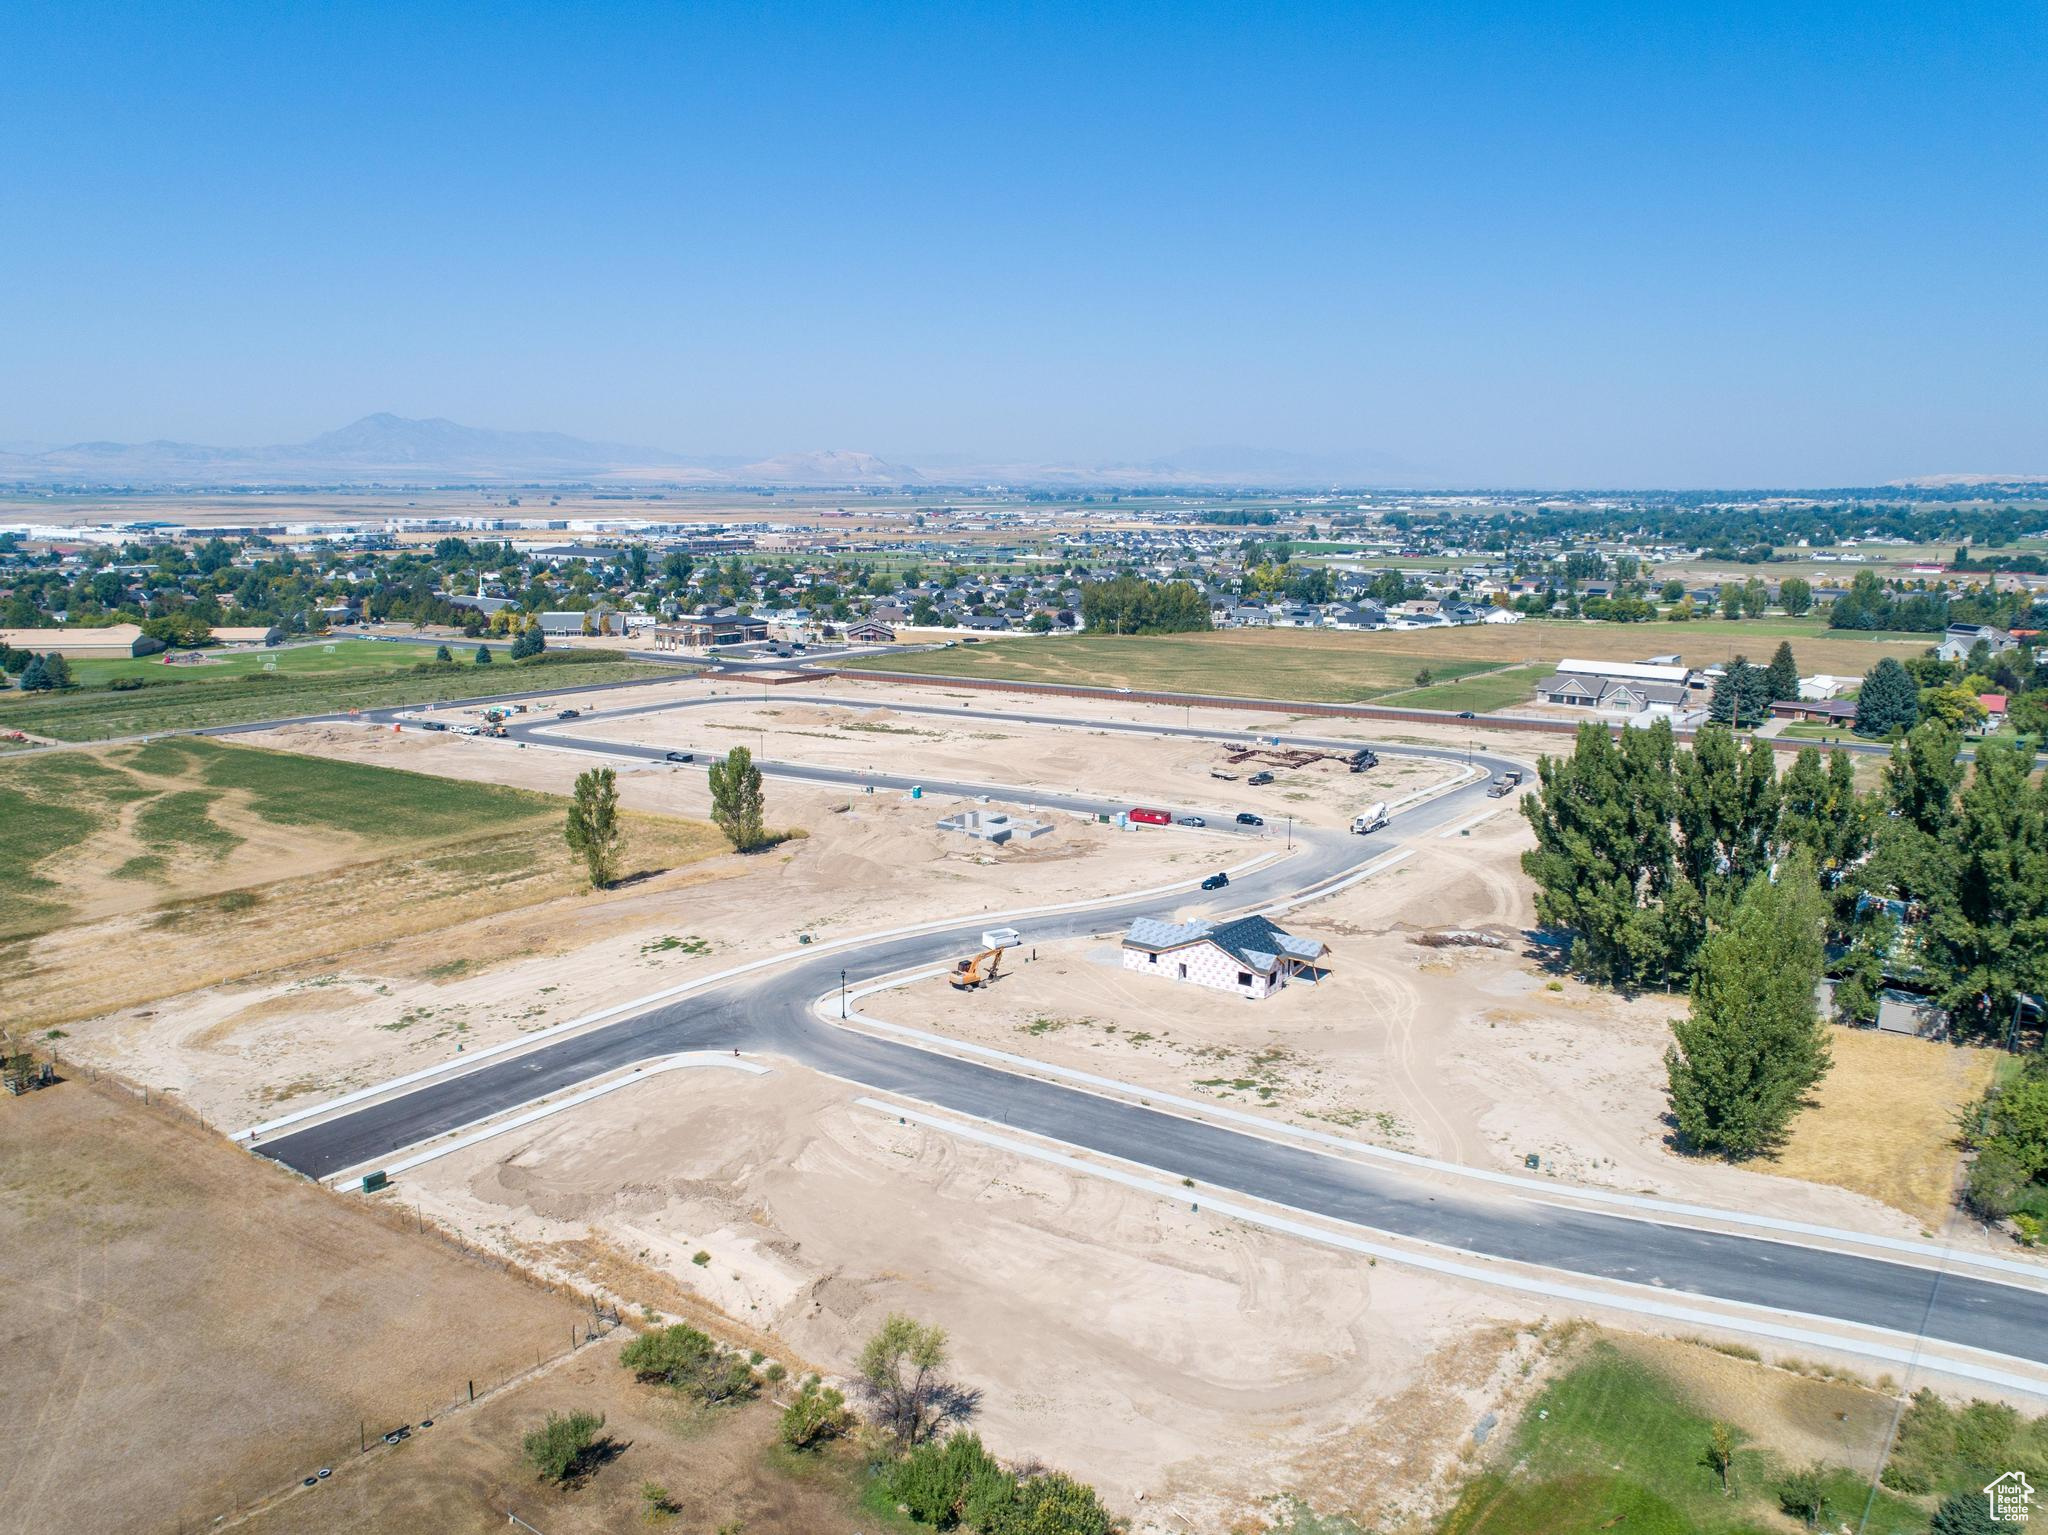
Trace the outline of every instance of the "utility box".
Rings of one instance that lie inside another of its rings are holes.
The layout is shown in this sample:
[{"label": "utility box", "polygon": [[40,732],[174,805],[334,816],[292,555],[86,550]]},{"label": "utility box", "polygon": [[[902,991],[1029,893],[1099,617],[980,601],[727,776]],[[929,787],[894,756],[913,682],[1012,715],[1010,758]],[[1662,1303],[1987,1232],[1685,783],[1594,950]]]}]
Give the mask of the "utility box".
[{"label": "utility box", "polygon": [[388,1174],[382,1170],[377,1170],[366,1174],[362,1177],[360,1186],[361,1192],[368,1193],[383,1190],[388,1184]]}]

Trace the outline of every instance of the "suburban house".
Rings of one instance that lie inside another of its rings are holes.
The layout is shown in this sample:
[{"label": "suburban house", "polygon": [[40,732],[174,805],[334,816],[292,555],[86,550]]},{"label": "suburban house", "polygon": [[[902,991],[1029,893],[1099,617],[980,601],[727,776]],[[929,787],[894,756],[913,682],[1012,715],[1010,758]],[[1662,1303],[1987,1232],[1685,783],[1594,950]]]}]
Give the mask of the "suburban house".
[{"label": "suburban house", "polygon": [[1542,702],[1585,708],[1621,711],[1633,714],[1647,710],[1673,714],[1684,706],[1694,673],[1684,666],[1572,659],[1558,661],[1556,674],[1537,684],[1536,693]]},{"label": "suburban house", "polygon": [[1155,974],[1255,999],[1265,997],[1296,979],[1315,984],[1323,973],[1318,964],[1328,951],[1320,941],[1294,937],[1259,915],[1222,922],[1199,920],[1178,924],[1147,918],[1135,918],[1121,945],[1124,969]]},{"label": "suburban house", "polygon": [[1853,725],[1857,716],[1857,704],[1853,699],[1802,699],[1773,702],[1769,708],[1771,717],[1792,721],[1818,723],[1826,725]]},{"label": "suburban house", "polygon": [[1965,661],[1977,643],[1984,643],[1994,656],[2017,648],[2018,640],[2005,630],[1989,625],[1950,624],[1937,648],[1937,655],[1942,661]]}]

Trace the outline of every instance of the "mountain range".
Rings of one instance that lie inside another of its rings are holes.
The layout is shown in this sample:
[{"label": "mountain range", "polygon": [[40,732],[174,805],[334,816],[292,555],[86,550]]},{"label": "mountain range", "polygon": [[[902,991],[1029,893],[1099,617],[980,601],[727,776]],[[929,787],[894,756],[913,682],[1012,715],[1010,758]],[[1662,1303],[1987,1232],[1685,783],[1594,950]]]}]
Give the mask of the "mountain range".
[{"label": "mountain range", "polygon": [[415,419],[379,412],[302,442],[255,447],[219,447],[161,439],[138,443],[91,441],[63,446],[0,443],[0,481],[125,487],[348,484],[543,483],[612,483],[890,489],[937,485],[1315,487],[1412,476],[1414,467],[1387,458],[1314,456],[1243,447],[1191,448],[1160,459],[1082,465],[995,461],[958,454],[936,455],[924,470],[856,450],[786,452],[758,460],[739,455],[690,455],[644,445],[583,439],[556,432],[500,430],[467,426],[441,418]]},{"label": "mountain range", "polygon": [[833,451],[783,454],[753,463],[743,456],[687,455],[643,445],[587,440],[556,432],[499,430],[467,426],[441,418],[415,419],[379,412],[303,442],[243,448],[155,440],[136,444],[102,441],[0,451],[0,479],[52,483],[152,485],[487,481],[601,481],[808,486],[897,486],[921,483],[919,472],[862,452]]}]

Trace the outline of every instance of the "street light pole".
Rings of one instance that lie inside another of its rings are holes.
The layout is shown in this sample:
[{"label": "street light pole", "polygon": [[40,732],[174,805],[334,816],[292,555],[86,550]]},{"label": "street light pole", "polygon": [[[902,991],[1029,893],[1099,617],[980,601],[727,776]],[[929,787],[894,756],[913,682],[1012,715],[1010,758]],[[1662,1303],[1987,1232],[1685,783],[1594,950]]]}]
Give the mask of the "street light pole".
[{"label": "street light pole", "polygon": [[840,977],[841,983],[841,999],[842,1007],[841,1011],[842,1021],[847,1018],[846,970],[842,969]]}]

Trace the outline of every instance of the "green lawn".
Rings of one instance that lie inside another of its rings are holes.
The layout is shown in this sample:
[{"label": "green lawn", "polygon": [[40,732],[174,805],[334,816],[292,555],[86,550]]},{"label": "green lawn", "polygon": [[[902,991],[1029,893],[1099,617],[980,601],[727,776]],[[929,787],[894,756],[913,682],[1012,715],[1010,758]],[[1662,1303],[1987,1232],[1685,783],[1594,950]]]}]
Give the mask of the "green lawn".
[{"label": "green lawn", "polygon": [[[203,660],[166,664],[162,655],[139,658],[82,658],[70,662],[74,680],[82,686],[99,687],[121,678],[139,678],[146,682],[218,679],[270,672],[292,675],[354,671],[370,668],[394,672],[434,662],[433,646],[359,639],[339,639],[231,652],[211,649],[177,654],[201,656]],[[478,641],[449,640],[451,654],[465,665],[473,657]],[[493,647],[502,661],[506,646]]]},{"label": "green lawn", "polygon": [[[164,668],[147,661],[78,662],[73,671],[83,682],[88,667],[138,667],[154,672],[139,689],[115,690],[103,684],[82,686],[62,693],[0,693],[0,730],[17,730],[65,741],[91,741],[305,715],[676,675],[673,667],[630,661],[611,651],[555,652],[517,663],[502,660],[479,668],[468,659],[475,647],[456,648],[461,661],[435,665],[431,647],[340,641],[333,657],[318,649],[249,654],[221,667]],[[279,661],[274,673],[258,669],[266,657]]]},{"label": "green lawn", "polygon": [[1388,695],[1379,701],[1390,707],[1484,713],[1534,702],[1534,686],[1555,671],[1549,663],[1533,663],[1480,673],[1461,679]]},{"label": "green lawn", "polygon": [[1088,636],[1002,640],[935,650],[857,658],[856,669],[1047,683],[1339,703],[1367,701],[1413,685],[1416,674],[1425,667],[1443,682],[1497,666],[1497,662],[1471,656],[1399,653],[1363,643],[1370,637],[1314,630],[1226,630],[1167,636]]},{"label": "green lawn", "polygon": [[[1781,1528],[1776,1489],[1790,1470],[1765,1444],[1748,1445],[1737,1453],[1733,1496],[1724,1496],[1706,1456],[1713,1423],[1659,1372],[1602,1341],[1526,1407],[1511,1444],[1467,1486],[1441,1527],[1442,1535],[1590,1535],[1602,1531],[1623,1531],[1630,1535],[1739,1535]],[[1879,1494],[1865,1535],[1917,1535],[1928,1528],[1929,1511],[1888,1493]],[[1825,1527],[1861,1516],[1869,1484],[1847,1469],[1832,1467],[1825,1472],[1832,1511]]]}]

